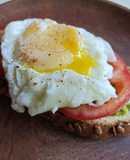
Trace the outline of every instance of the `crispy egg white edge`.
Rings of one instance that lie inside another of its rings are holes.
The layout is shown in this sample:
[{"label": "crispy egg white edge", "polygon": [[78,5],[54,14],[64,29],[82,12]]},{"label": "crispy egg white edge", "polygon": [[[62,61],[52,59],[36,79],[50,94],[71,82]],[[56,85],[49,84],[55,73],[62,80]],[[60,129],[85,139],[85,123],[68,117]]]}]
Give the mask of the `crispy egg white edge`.
[{"label": "crispy egg white edge", "polygon": [[[107,101],[112,97],[116,97],[116,92],[108,80],[108,79],[112,77],[112,66],[105,62],[108,61],[115,61],[116,58],[112,49],[109,43],[99,37],[95,37],[94,35],[87,31],[81,28],[76,28],[85,38],[87,43],[85,45],[89,51],[92,55],[94,57],[101,59],[102,61],[98,60],[101,67],[93,69],[93,77],[88,77],[79,74],[73,71],[68,70],[60,71],[50,74],[44,74],[46,75],[41,74],[30,68],[26,68],[17,62],[14,62],[13,57],[13,53],[14,45],[16,40],[27,27],[33,22],[38,20],[42,29],[47,25],[48,20],[36,19],[25,19],[27,20],[19,21],[12,22],[7,25],[3,39],[1,47],[2,48],[3,64],[6,73],[6,77],[9,83],[10,94],[12,99],[12,107],[16,110],[20,112],[24,112],[24,106],[28,107],[30,115],[36,115],[36,114],[52,110],[54,112],[58,110],[58,108],[65,106],[76,107],[82,104],[91,104],[93,100],[98,99],[100,105]],[[106,66],[102,73],[100,78],[99,76],[103,66]],[[63,79],[64,85],[59,82]],[[32,85],[36,83],[38,85]],[[95,49],[92,47],[95,46]],[[103,88],[103,90],[100,89]]]}]

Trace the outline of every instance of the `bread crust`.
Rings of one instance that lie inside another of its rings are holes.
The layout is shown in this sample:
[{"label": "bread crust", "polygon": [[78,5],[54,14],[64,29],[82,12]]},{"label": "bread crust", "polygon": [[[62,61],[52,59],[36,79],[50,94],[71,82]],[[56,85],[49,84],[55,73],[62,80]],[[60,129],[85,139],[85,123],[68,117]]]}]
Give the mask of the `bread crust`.
[{"label": "bread crust", "polygon": [[56,112],[55,114],[48,112],[50,113],[47,113],[43,114],[43,118],[49,122],[53,126],[73,134],[75,134],[81,137],[97,139],[104,139],[115,136],[125,136],[130,134],[130,116],[129,114],[124,116],[111,116],[94,120],[82,121],[69,119],[59,112]]}]

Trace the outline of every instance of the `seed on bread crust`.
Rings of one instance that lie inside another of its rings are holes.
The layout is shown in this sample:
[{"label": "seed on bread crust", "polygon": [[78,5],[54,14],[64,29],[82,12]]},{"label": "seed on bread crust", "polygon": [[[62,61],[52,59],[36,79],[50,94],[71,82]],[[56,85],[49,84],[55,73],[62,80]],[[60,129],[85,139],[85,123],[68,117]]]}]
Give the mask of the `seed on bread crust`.
[{"label": "seed on bread crust", "polygon": [[112,127],[113,136],[117,136],[117,131],[115,126]]},{"label": "seed on bread crust", "polygon": [[124,134],[125,132],[125,128],[121,125],[119,124],[117,127],[117,132],[120,134]]},{"label": "seed on bread crust", "polygon": [[96,132],[97,136],[101,136],[103,132],[101,126],[99,125],[95,125],[95,134]]},{"label": "seed on bread crust", "polygon": [[97,139],[104,139],[115,136],[122,136],[129,135],[130,133],[130,115],[126,115],[126,117],[118,118],[113,117],[113,120],[109,120],[108,121],[109,117],[104,118],[90,121],[77,121],[66,118],[64,115],[58,112],[57,112],[54,114],[50,113],[45,113],[41,116],[43,116],[43,119],[47,120],[52,125],[60,129],[62,129],[70,133],[76,134],[77,135],[81,137]]}]

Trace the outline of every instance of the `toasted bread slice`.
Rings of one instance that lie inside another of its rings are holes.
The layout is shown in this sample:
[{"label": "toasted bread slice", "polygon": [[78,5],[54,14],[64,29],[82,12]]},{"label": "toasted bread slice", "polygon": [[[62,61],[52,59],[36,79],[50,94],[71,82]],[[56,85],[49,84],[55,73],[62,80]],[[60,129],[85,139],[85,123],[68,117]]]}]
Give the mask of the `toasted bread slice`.
[{"label": "toasted bread slice", "polygon": [[[118,116],[114,115],[115,116],[110,116],[94,120],[90,120],[82,121],[69,119],[59,112],[56,112],[55,114],[48,112],[50,113],[46,113],[42,114],[44,119],[51,123],[52,125],[62,129],[66,131],[77,135],[82,137],[91,138],[102,139],[114,136],[126,135],[130,134],[130,113],[126,115],[122,116]],[[6,88],[5,83],[2,83],[5,80],[2,78],[0,78],[0,84],[0,88]],[[0,41],[1,43],[1,38],[3,34],[3,32],[4,31],[0,30]],[[5,92],[0,92],[0,96],[3,93]]]}]

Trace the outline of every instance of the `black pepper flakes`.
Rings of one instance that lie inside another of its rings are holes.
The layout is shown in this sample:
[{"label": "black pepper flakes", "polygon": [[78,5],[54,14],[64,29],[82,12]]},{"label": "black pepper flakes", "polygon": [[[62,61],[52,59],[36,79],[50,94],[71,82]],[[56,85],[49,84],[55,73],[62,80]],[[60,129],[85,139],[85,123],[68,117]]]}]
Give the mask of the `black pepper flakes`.
[{"label": "black pepper flakes", "polygon": [[57,101],[60,103],[63,101],[59,100]]},{"label": "black pepper flakes", "polygon": [[61,80],[59,81],[62,83],[65,81]]},{"label": "black pepper flakes", "polygon": [[16,68],[21,68],[18,66],[16,66]]},{"label": "black pepper flakes", "polygon": [[33,82],[33,85],[37,85],[37,83],[35,82]]},{"label": "black pepper flakes", "polygon": [[91,102],[94,104],[97,104],[97,100],[95,100]]},{"label": "black pepper flakes", "polygon": [[53,54],[49,53],[48,52],[48,56],[51,56]]}]

